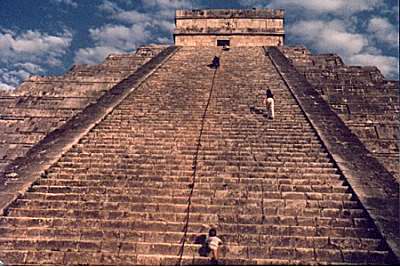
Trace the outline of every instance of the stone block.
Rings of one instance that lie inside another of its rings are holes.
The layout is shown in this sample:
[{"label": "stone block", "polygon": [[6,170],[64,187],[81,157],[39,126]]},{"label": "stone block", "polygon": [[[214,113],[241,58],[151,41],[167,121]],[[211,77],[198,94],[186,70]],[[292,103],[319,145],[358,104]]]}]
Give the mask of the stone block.
[{"label": "stone block", "polygon": [[292,235],[305,236],[315,236],[316,234],[316,229],[315,227],[307,226],[292,226],[294,227],[290,227],[290,232]]},{"label": "stone block", "polygon": [[368,251],[358,250],[351,250],[343,249],[342,252],[344,261],[350,263],[366,263],[368,259]]},{"label": "stone block", "polygon": [[224,246],[225,247],[221,250],[221,254],[223,257],[230,258],[247,258],[248,256],[248,248],[244,246]]},{"label": "stone block", "polygon": [[1,249],[0,252],[0,257],[2,262],[6,265],[18,265],[26,263],[29,264],[28,262],[25,262],[25,260],[27,256],[27,252],[22,251],[18,251],[12,250],[8,251]]},{"label": "stone block", "polygon": [[295,251],[295,259],[298,259],[302,261],[307,262],[313,261],[316,259],[315,252],[313,248],[296,248]]},{"label": "stone block", "polygon": [[137,261],[137,256],[132,254],[121,254],[117,255],[110,253],[101,253],[99,257],[100,257],[101,262],[96,265],[114,265],[112,266],[119,265],[124,266],[139,265]]},{"label": "stone block", "polygon": [[304,217],[300,217],[298,216],[296,217],[297,225],[302,226],[316,226],[316,223],[315,218]]},{"label": "stone block", "polygon": [[251,258],[265,258],[269,257],[270,253],[268,247],[260,247],[250,246],[252,247],[248,247],[248,257]]},{"label": "stone block", "polygon": [[342,254],[340,250],[322,249],[315,249],[316,260],[321,261],[331,263],[335,262],[336,263],[343,262],[343,258]]},{"label": "stone block", "polygon": [[29,252],[28,251],[26,258],[25,263],[29,265],[63,265],[64,261],[64,253],[62,252],[54,252],[56,251],[48,252],[44,252],[40,251],[34,252],[35,251]]},{"label": "stone block", "polygon": [[78,251],[85,251],[100,252],[102,245],[100,241],[94,242],[82,241],[81,239],[78,244]]},{"label": "stone block", "polygon": [[63,265],[100,265],[102,256],[100,253],[82,252],[65,252],[64,255],[63,261]]},{"label": "stone block", "polygon": [[279,259],[295,259],[296,257],[296,252],[295,248],[285,247],[271,247],[270,249],[270,253],[271,257]]},{"label": "stone block", "polygon": [[[105,240],[101,242],[101,251],[104,252],[115,253],[119,251],[122,246],[121,242],[117,241],[107,240]],[[126,243],[125,245],[127,246]],[[125,246],[124,247],[125,249]]]},{"label": "stone block", "polygon": [[384,262],[386,263],[387,262],[393,261],[394,263],[393,259],[390,258],[388,253],[385,251],[371,250],[368,252],[368,256],[365,262],[372,263],[380,264]]},{"label": "stone block", "polygon": [[157,266],[161,265],[162,259],[160,256],[153,256],[137,255],[137,265],[148,265]]}]

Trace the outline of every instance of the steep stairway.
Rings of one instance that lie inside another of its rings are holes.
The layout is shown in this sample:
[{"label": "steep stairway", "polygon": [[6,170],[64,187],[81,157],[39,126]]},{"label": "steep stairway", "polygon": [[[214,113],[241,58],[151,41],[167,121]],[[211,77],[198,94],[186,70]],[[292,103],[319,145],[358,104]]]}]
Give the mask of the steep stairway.
[{"label": "steep stairway", "polygon": [[[262,48],[233,48],[225,53],[216,48],[200,48],[183,47],[155,72],[83,138],[41,177],[36,182],[31,189],[13,203],[0,219],[0,260],[8,264],[119,265],[173,265],[208,264],[208,258],[203,256],[201,240],[207,232],[207,225],[215,225],[224,244],[221,248],[221,264],[286,264],[382,264],[388,261],[389,253],[383,240],[338,171],[324,147]],[[263,116],[261,96],[267,86],[273,90],[276,100],[276,119],[269,120]],[[221,55],[221,67],[216,71],[207,67],[215,54]]]}]

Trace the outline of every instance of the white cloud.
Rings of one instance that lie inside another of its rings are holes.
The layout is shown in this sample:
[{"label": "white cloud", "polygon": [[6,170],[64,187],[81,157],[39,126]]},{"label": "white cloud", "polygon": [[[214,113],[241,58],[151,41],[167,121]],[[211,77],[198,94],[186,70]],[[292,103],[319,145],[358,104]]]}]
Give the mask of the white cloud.
[{"label": "white cloud", "polygon": [[124,22],[130,24],[147,22],[151,22],[152,19],[150,14],[141,13],[135,10],[131,10],[127,11],[122,9],[115,3],[111,2],[107,0],[104,0],[102,4],[98,6],[98,10],[111,14],[110,18],[116,19],[118,21]]},{"label": "white cloud", "polygon": [[11,87],[13,87],[17,85],[20,81],[26,79],[28,76],[29,78],[30,73],[25,70],[21,69],[12,70],[4,68],[0,69],[0,83],[8,84]]},{"label": "white cloud", "polygon": [[79,63],[91,64],[100,63],[109,53],[121,53],[135,50],[138,46],[146,43],[150,37],[150,33],[140,24],[135,24],[131,26],[117,25],[108,24],[99,28],[90,29],[89,31],[91,39],[95,42],[95,47],[89,48],[83,48],[78,50],[75,55],[74,62]]},{"label": "white cloud", "polygon": [[136,48],[138,44],[145,43],[150,35],[142,25],[138,24],[131,25],[133,26],[128,27],[121,25],[107,25],[100,28],[91,29],[89,30],[91,38],[100,46],[108,46],[118,48],[122,50],[131,50]]},{"label": "white cloud", "polygon": [[308,46],[316,49],[320,52],[336,52],[343,56],[349,56],[361,52],[364,47],[368,44],[368,39],[361,34],[348,32],[343,22],[338,20],[327,21],[319,20],[311,20],[309,21],[300,21],[290,26],[289,27],[287,32],[295,38],[299,39]]},{"label": "white cloud", "polygon": [[282,8],[290,10],[293,9],[301,9],[309,13],[314,13],[318,14],[325,13],[330,13],[338,15],[350,15],[359,12],[370,10],[382,5],[382,1],[378,0],[350,0],[352,1],[344,0],[305,0],[273,0],[269,1],[259,0],[240,0],[239,2],[242,6],[249,7],[259,7]]},{"label": "white cloud", "polygon": [[8,84],[0,82],[0,90],[6,90],[6,91],[15,89],[15,87],[13,86],[11,86]]},{"label": "white cloud", "polygon": [[51,35],[37,31],[29,30],[18,34],[10,30],[1,30],[0,35],[0,62],[2,65],[7,67],[2,69],[0,73],[0,83],[15,87],[24,79],[31,75],[43,72],[44,69],[50,66],[58,66],[62,64],[61,58],[65,55],[71,44],[72,38],[72,34],[66,30],[62,33],[58,35]]},{"label": "white cloud", "polygon": [[55,3],[59,4],[63,4],[76,8],[78,7],[78,3],[73,0],[51,0]]},{"label": "white cloud", "polygon": [[398,29],[396,29],[396,26],[390,23],[387,18],[379,17],[374,17],[369,21],[368,25],[368,29],[367,30],[374,35],[375,40],[378,42],[383,42],[390,46],[394,47],[398,47],[399,45],[399,36]]},{"label": "white cloud", "polygon": [[[398,59],[394,57],[383,55],[382,50],[373,45],[369,40],[368,34],[364,34],[352,32],[349,28],[354,28],[350,25],[346,24],[341,20],[336,19],[331,21],[317,20],[301,20],[289,26],[287,32],[291,36],[297,41],[305,45],[318,53],[336,53],[343,58],[345,64],[367,66],[377,66],[384,76],[390,78],[395,78],[398,74]],[[384,40],[389,41],[394,41],[390,35],[393,29],[387,21],[376,19],[369,23],[369,30],[379,32],[379,34],[388,33]]]},{"label": "white cloud", "polygon": [[98,6],[98,9],[101,11],[109,13],[113,13],[122,11],[123,10],[119,8],[118,5],[108,0],[104,0],[103,3]]},{"label": "white cloud", "polygon": [[115,53],[120,53],[124,52],[120,50],[113,47],[103,46],[96,46],[98,47],[91,48],[87,48],[79,49],[76,53],[74,60],[75,64],[95,64],[99,63],[106,57],[110,54]]},{"label": "white cloud", "polygon": [[106,14],[108,18],[117,21],[113,24],[107,24],[100,27],[89,29],[90,38],[93,40],[94,46],[80,49],[76,52],[74,59],[75,63],[81,63],[92,64],[101,62],[110,53],[120,53],[132,51],[141,45],[149,43],[172,43],[172,32],[175,26],[173,20],[176,8],[185,8],[192,7],[195,1],[151,0],[142,1],[144,7],[152,10],[145,13],[134,10],[127,10],[123,9],[115,2],[105,0],[98,6],[98,10]]},{"label": "white cloud", "polygon": [[160,9],[169,9],[188,8],[193,8],[194,4],[195,6],[197,4],[193,3],[195,1],[183,0],[142,0],[143,5],[149,7],[156,7]]},{"label": "white cloud", "polygon": [[137,23],[145,22],[149,22],[151,21],[151,17],[149,15],[142,13],[139,12],[135,10],[130,10],[132,11],[123,11],[114,13],[113,17],[118,20],[121,21],[132,24]]},{"label": "white cloud", "polygon": [[29,62],[25,62],[27,63],[19,63],[15,64],[16,67],[21,68],[29,72],[30,73],[36,73],[43,72],[44,70],[42,67],[36,64]]},{"label": "white cloud", "polygon": [[65,47],[68,47],[71,40],[70,38],[70,34],[66,33],[62,36],[52,36],[36,31],[31,31],[29,30],[16,38],[11,40],[11,45],[13,50],[18,53],[25,53],[32,54],[54,52],[57,53],[64,51]]},{"label": "white cloud", "polygon": [[19,35],[13,35],[10,33],[0,33],[0,53],[4,56],[0,57],[0,61],[14,61],[39,59],[42,60],[42,57],[57,58],[65,54],[67,48],[69,47],[72,40],[72,35],[68,30],[58,36],[50,35],[36,31],[29,30]]},{"label": "white cloud", "polygon": [[369,66],[376,66],[382,73],[385,77],[395,77],[397,76],[399,72],[399,68],[398,66],[399,62],[397,58],[388,56],[370,54],[364,53],[360,53],[362,54],[357,54],[352,56],[348,58],[344,58],[345,62],[348,64],[354,65]]},{"label": "white cloud", "polygon": [[158,43],[163,44],[172,44],[172,40],[170,38],[162,37],[158,37],[157,40]]}]

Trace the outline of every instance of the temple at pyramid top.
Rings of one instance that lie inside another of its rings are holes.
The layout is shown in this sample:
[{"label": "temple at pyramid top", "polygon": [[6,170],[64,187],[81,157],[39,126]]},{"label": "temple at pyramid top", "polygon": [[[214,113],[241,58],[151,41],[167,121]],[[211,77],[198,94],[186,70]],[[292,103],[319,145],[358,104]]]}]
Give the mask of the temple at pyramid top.
[{"label": "temple at pyramid top", "polygon": [[275,10],[271,9],[206,9],[204,10],[177,10],[175,19],[176,27],[174,34],[174,41],[176,46],[222,46],[227,44],[232,47],[239,46],[281,46],[284,42],[284,10],[280,9]]}]

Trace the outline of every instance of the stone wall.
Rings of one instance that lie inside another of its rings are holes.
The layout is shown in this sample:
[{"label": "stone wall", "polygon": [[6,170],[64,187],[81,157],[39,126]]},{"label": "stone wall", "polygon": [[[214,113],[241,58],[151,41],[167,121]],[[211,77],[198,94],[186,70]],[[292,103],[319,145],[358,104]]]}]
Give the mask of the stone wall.
[{"label": "stone wall", "polygon": [[277,18],[284,19],[284,9],[253,9],[206,9],[200,10],[202,9],[192,10],[176,10],[176,19],[188,19],[195,18],[199,19],[212,18],[272,18]]},{"label": "stone wall", "polygon": [[216,28],[228,30],[233,31],[240,29],[248,29],[246,28],[254,29],[258,29],[258,31],[262,31],[267,32],[271,31],[274,32],[283,32],[283,19],[270,19],[236,18],[228,18],[213,19],[215,18],[207,19],[176,19],[176,29],[187,29],[210,28]]},{"label": "stone wall", "polygon": [[221,40],[230,39],[230,45],[235,47],[244,46],[275,46],[279,45],[283,43],[283,36],[277,36],[255,35],[237,35],[233,36],[227,35],[180,35],[175,37],[175,44],[178,46],[217,46],[217,40]]},{"label": "stone wall", "polygon": [[217,39],[223,39],[230,40],[230,46],[274,46],[283,45],[284,39],[284,10],[261,9],[241,10],[220,10],[176,10],[176,27],[174,34],[175,44],[179,46],[217,46]]},{"label": "stone wall", "polygon": [[373,155],[400,181],[399,156],[400,125],[399,120],[400,107],[399,102],[399,81],[387,81],[376,67],[346,66],[338,55],[332,54],[313,55],[304,47],[284,47],[280,49],[292,62],[300,73],[301,72],[329,104],[332,109],[338,114],[345,123],[359,138],[366,146]]}]

